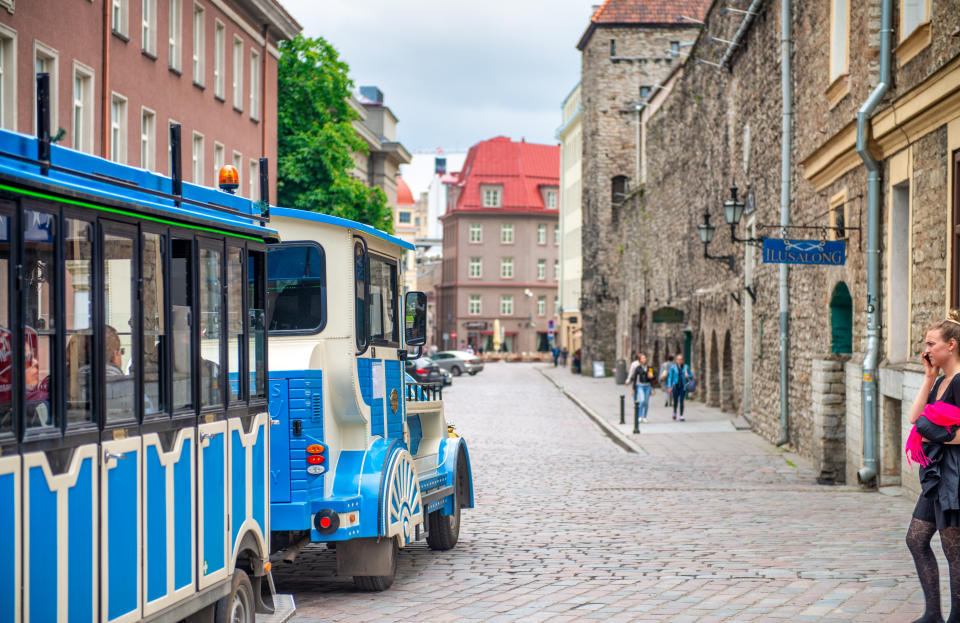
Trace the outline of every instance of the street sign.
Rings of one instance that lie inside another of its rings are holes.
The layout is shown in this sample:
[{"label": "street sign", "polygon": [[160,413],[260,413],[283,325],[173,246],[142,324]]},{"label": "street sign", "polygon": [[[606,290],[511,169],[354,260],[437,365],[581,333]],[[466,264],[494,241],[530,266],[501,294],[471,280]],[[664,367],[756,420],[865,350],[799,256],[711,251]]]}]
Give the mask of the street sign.
[{"label": "street sign", "polygon": [[775,238],[765,238],[763,242],[763,263],[803,264],[810,265],[843,265],[845,261],[845,241],[805,240],[791,240]]},{"label": "street sign", "polygon": [[684,312],[680,309],[669,307],[663,307],[653,311],[652,318],[654,323],[682,323],[684,320]]}]

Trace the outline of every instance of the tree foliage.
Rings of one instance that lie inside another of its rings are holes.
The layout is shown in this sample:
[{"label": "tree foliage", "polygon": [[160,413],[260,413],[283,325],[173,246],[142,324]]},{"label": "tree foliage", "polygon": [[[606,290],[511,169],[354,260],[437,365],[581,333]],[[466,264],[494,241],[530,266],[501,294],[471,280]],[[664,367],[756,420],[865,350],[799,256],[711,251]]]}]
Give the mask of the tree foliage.
[{"label": "tree foliage", "polygon": [[353,153],[367,153],[367,146],[351,123],[360,117],[348,102],[353,84],[348,75],[348,65],[340,59],[337,50],[321,37],[311,38],[298,34],[293,40],[281,41],[278,77],[278,202],[281,206],[321,212],[362,222],[392,233],[392,214],[383,191],[377,187],[371,188],[350,174],[354,167]]}]

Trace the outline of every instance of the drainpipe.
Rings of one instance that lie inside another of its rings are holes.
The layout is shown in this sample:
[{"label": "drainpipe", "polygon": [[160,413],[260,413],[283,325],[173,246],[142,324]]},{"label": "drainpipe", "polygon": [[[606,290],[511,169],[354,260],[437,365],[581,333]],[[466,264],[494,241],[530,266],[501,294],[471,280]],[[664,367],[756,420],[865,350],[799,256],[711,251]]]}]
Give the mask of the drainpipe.
[{"label": "drainpipe", "polygon": [[867,324],[865,354],[863,364],[861,412],[863,425],[863,464],[857,474],[858,482],[865,484],[874,480],[878,472],[877,407],[876,371],[879,345],[878,310],[880,186],[880,167],[868,144],[869,120],[872,113],[888,90],[891,80],[892,0],[881,0],[881,17],[880,81],[857,112],[857,125],[856,148],[868,172],[867,202],[868,206],[867,239]]},{"label": "drainpipe", "polygon": [[[781,160],[781,206],[780,215],[781,237],[785,237],[790,220],[792,138],[792,123],[793,109],[792,105],[791,28],[791,0],[781,0],[781,79],[782,101]],[[788,269],[787,264],[779,264],[779,271],[780,390],[780,433],[775,445],[781,446],[789,442],[789,382],[788,378],[789,356],[789,326],[788,322],[789,310]]]}]

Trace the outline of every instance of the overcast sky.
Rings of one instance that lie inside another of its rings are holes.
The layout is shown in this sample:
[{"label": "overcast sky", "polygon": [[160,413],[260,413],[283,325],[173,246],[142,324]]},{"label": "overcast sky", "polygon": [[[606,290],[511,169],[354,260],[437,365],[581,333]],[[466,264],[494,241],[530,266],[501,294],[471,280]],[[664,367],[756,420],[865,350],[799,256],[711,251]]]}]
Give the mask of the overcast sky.
[{"label": "overcast sky", "polygon": [[280,0],[309,36],[323,36],[339,50],[342,59],[350,65],[350,74],[356,86],[377,85],[384,92],[385,102],[399,119],[398,138],[408,150],[465,149],[479,141],[498,135],[540,143],[557,143],[553,133],[560,124],[560,104],[580,78],[580,56],[575,46],[589,22],[593,0],[491,0],[476,2],[429,0]]}]

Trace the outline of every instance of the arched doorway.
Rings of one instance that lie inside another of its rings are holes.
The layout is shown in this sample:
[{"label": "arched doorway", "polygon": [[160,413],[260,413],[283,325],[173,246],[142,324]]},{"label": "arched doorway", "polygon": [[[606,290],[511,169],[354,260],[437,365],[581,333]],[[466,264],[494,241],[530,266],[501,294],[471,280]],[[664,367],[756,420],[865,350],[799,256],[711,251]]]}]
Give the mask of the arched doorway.
[{"label": "arched doorway", "polygon": [[717,339],[715,330],[711,334],[711,343],[709,356],[708,391],[707,402],[708,406],[720,406],[720,377]]},{"label": "arched doorway", "polygon": [[831,346],[831,353],[852,353],[852,332],[853,326],[852,299],[845,283],[841,281],[834,288],[830,302]]},{"label": "arched doorway", "polygon": [[731,341],[730,331],[729,330],[724,334],[722,357],[721,380],[722,385],[721,398],[721,409],[728,412],[735,412],[736,408],[734,399],[733,364]]}]

